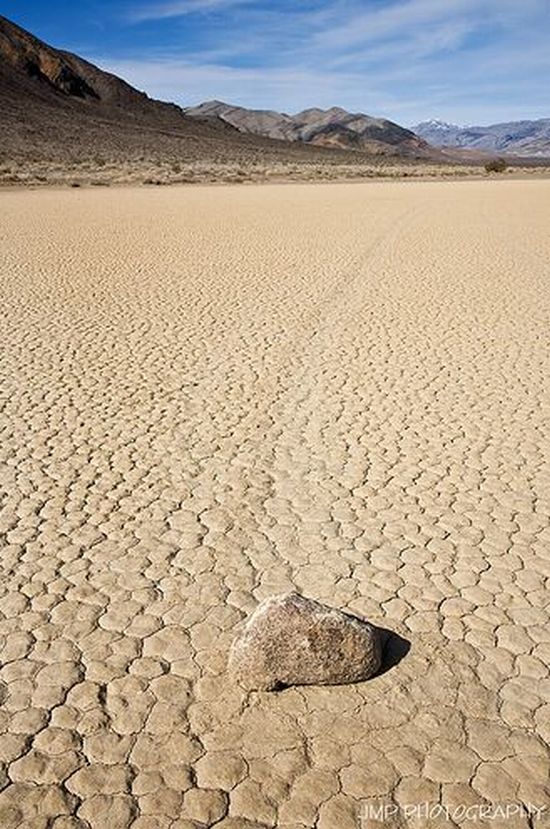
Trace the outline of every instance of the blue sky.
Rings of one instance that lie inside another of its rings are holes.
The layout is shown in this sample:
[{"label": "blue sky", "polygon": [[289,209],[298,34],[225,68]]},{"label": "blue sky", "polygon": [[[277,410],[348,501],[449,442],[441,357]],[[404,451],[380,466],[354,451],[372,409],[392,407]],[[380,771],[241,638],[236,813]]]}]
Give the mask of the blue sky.
[{"label": "blue sky", "polygon": [[69,49],[121,76],[153,96],[188,106],[213,97],[242,105],[294,112],[309,106],[338,106],[390,118],[406,126],[433,116],[457,123],[481,124],[525,118],[550,117],[550,0],[294,0],[99,0],[0,2],[0,12],[54,45]]}]

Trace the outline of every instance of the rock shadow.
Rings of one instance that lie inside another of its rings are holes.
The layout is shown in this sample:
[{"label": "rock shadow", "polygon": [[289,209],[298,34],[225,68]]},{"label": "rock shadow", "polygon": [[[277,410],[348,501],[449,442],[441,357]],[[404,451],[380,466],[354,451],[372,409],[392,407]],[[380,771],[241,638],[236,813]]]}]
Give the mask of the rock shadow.
[{"label": "rock shadow", "polygon": [[411,642],[392,630],[379,627],[378,629],[380,636],[382,647],[382,664],[376,676],[380,676],[398,665],[401,661],[409,652],[411,648]]}]

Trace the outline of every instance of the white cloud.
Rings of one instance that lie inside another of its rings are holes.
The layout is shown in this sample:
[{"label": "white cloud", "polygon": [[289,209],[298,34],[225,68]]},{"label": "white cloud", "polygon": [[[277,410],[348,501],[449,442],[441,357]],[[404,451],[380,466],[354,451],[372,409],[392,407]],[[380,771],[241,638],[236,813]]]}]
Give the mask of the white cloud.
[{"label": "white cloud", "polygon": [[422,27],[443,21],[448,24],[459,21],[473,29],[482,24],[490,24],[495,31],[502,26],[514,27],[523,20],[539,13],[549,12],[548,0],[525,0],[521,5],[515,0],[395,0],[391,3],[368,11],[357,8],[349,14],[344,23],[328,26],[315,37],[317,43],[328,45],[334,48],[346,48],[357,43],[366,43],[418,33]]},{"label": "white cloud", "polygon": [[[288,111],[301,109],[304,98],[310,96],[314,103],[330,106],[345,98],[352,101],[351,91],[356,91],[363,83],[363,76],[350,73],[334,73],[298,68],[277,68],[271,69],[241,68],[211,64],[195,64],[184,61],[170,60],[136,61],[99,59],[99,64],[107,70],[123,77],[140,89],[144,89],[152,96],[175,101],[183,105],[193,105],[211,98],[217,98],[248,106],[278,107],[284,100]],[[382,97],[376,102],[376,94],[371,94],[372,105],[382,104]]]},{"label": "white cloud", "polygon": [[185,16],[190,14],[220,10],[252,2],[252,0],[177,0],[173,2],[145,6],[138,8],[130,13],[129,19],[134,22],[138,22],[150,20],[158,20]]}]

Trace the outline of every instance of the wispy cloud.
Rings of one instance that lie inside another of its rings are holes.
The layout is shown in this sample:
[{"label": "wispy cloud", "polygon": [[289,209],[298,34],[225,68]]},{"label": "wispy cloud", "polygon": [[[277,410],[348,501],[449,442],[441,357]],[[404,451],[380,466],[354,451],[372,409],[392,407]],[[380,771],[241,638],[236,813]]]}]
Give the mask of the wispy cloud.
[{"label": "wispy cloud", "polygon": [[179,0],[179,2],[159,3],[136,8],[129,12],[128,17],[132,22],[138,22],[154,20],[159,20],[186,16],[191,14],[206,13],[217,10],[222,10],[249,3],[253,0]]},{"label": "wispy cloud", "polygon": [[[117,59],[103,56],[103,64],[155,96],[190,105],[214,96],[247,106],[293,111],[309,105],[329,106],[335,104],[410,123],[432,116],[473,123],[550,114],[550,90],[545,80],[550,69],[547,34],[550,23],[549,0],[471,0],[300,0],[175,0],[133,7],[132,22],[154,23],[154,32],[165,31],[166,41],[156,49],[128,51]],[[173,25],[172,19],[183,17],[186,25]],[[149,29],[140,25],[141,37]]]}]

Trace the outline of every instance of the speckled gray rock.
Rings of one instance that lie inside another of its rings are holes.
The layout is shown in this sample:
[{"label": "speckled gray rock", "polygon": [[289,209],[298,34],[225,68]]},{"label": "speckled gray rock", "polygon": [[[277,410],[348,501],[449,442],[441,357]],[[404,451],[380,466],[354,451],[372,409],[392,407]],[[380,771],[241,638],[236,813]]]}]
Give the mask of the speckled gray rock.
[{"label": "speckled gray rock", "polygon": [[381,664],[381,643],[379,631],[367,622],[294,593],[267,598],[259,605],[248,620],[241,634],[232,645],[229,662],[230,669],[242,686],[250,690],[276,690],[293,685],[317,684],[321,685],[350,683],[365,680],[376,674]]}]

